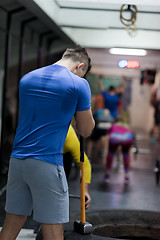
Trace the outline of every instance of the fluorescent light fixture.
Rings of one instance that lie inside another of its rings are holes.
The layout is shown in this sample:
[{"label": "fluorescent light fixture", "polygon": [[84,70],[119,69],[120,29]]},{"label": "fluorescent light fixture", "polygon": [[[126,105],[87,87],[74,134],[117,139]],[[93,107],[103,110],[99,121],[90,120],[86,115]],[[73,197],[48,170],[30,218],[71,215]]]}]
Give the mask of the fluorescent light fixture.
[{"label": "fluorescent light fixture", "polygon": [[120,48],[111,48],[110,50],[109,48],[109,52],[112,54],[125,55],[132,55],[141,56],[145,56],[147,53],[147,51],[142,49],[134,49]]}]

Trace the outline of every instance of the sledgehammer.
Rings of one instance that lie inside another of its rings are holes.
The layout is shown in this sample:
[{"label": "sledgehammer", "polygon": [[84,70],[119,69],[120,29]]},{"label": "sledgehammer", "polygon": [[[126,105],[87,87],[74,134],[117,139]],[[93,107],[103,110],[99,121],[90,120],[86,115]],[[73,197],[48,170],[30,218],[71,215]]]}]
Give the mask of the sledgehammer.
[{"label": "sledgehammer", "polygon": [[86,222],[85,217],[85,190],[84,173],[84,140],[82,136],[80,136],[80,167],[81,171],[80,182],[80,193],[81,211],[81,216],[80,220],[78,220],[74,222],[74,230],[79,233],[86,235],[86,234],[90,234],[92,231],[92,225],[90,223]]}]

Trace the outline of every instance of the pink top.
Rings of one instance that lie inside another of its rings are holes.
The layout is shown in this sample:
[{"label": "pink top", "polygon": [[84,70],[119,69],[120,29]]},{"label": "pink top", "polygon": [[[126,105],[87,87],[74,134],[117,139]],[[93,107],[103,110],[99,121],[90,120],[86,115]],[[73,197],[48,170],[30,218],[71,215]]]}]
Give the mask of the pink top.
[{"label": "pink top", "polygon": [[120,141],[121,142],[131,141],[132,140],[133,142],[133,135],[131,131],[127,128],[123,126],[121,126],[117,124],[113,124],[111,128],[107,131],[107,134],[109,134],[109,138],[110,142],[112,142],[116,143]]},{"label": "pink top", "polygon": [[131,133],[131,131],[125,127],[124,126],[120,126],[116,124],[113,124],[111,128],[107,130],[107,134],[116,133],[114,132],[123,134],[127,133]]}]

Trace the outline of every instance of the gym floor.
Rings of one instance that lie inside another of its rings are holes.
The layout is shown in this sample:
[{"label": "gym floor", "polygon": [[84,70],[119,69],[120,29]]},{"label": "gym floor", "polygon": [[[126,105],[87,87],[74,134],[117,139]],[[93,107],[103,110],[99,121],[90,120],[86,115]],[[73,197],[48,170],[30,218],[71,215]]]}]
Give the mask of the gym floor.
[{"label": "gym floor", "polygon": [[[114,210],[136,210],[158,212],[160,213],[160,182],[157,186],[156,182],[156,178],[154,170],[157,158],[160,152],[160,147],[155,143],[151,143],[147,134],[137,131],[136,135],[139,152],[136,157],[131,163],[132,167],[130,173],[130,183],[127,185],[124,184],[124,177],[123,164],[121,160],[119,168],[117,165],[116,158],[115,160],[111,176],[110,182],[106,184],[103,181],[104,172],[101,167],[97,162],[92,162],[92,182],[89,189],[92,200],[90,208],[86,212],[86,222],[87,220],[87,216],[91,213],[99,211]],[[80,206],[80,200],[74,197],[70,197],[70,223],[64,226],[65,232],[69,230],[75,220],[79,220]],[[23,230],[18,238],[20,240],[24,239],[29,240],[35,239],[35,235],[32,229],[34,229],[39,225],[33,221],[31,217],[29,217],[24,227],[26,229],[31,229],[29,230]],[[2,176],[1,175],[0,184],[1,189],[0,194],[0,226],[2,226],[4,219],[5,214],[4,210],[5,198],[5,191],[6,177]],[[70,195],[80,196],[79,188],[79,177],[73,180],[75,173],[75,169],[73,168],[70,175],[69,183]],[[79,176],[79,170],[78,173]]]},{"label": "gym floor", "polygon": [[[90,193],[92,198],[92,202],[90,208],[86,211],[89,212],[111,209],[126,209],[139,210],[160,211],[160,200],[159,196],[160,192],[160,183],[156,186],[156,179],[154,171],[156,160],[160,151],[158,146],[154,143],[150,143],[148,136],[143,133],[139,133],[141,134],[137,134],[137,140],[138,148],[140,153],[135,156],[131,164],[132,167],[130,173],[130,181],[129,185],[124,185],[124,176],[123,165],[122,160],[118,169],[116,159],[113,165],[110,182],[106,184],[103,181],[104,173],[102,169],[99,164],[93,164],[92,173],[92,182],[90,186]],[[79,195],[79,181],[78,179],[75,181],[69,181],[70,190],[70,194]],[[70,200],[70,207],[71,215],[76,214],[78,210],[79,200],[72,198]]]}]

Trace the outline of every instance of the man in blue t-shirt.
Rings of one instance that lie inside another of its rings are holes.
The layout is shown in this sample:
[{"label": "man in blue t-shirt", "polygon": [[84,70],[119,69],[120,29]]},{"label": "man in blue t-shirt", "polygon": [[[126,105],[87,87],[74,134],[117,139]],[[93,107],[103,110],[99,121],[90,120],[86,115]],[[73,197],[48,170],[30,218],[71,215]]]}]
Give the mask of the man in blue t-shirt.
[{"label": "man in blue t-shirt", "polygon": [[63,147],[71,120],[75,116],[77,132],[84,137],[88,137],[91,133],[95,125],[90,107],[91,97],[90,88],[87,81],[83,77],[90,68],[90,59],[85,49],[80,47],[65,50],[61,60],[54,64],[30,72],[22,77],[19,86],[19,90],[20,112],[18,125],[12,151],[10,163],[7,190],[6,204],[5,209],[7,213],[4,225],[0,234],[0,240],[10,240],[15,239],[25,222],[27,217],[33,211],[33,219],[41,223],[44,240],[45,239],[63,240],[63,223],[67,222],[69,218],[68,195],[68,188],[63,167]]},{"label": "man in blue t-shirt", "polygon": [[118,115],[118,111],[119,97],[117,93],[116,95],[115,88],[112,86],[110,86],[108,90],[109,91],[104,91],[103,89],[102,94],[103,95],[105,102],[105,108],[109,110],[112,117],[116,118]]},{"label": "man in blue t-shirt", "polygon": [[119,101],[120,99],[118,93],[117,95],[115,89],[112,85],[108,90],[109,91],[105,91],[103,87],[102,81],[102,77],[100,76],[99,80],[99,84],[101,92],[104,98],[104,102],[105,106],[104,107],[109,110],[112,117],[115,118],[118,116],[118,107]]}]

